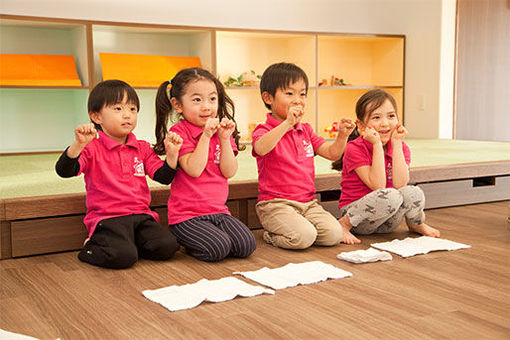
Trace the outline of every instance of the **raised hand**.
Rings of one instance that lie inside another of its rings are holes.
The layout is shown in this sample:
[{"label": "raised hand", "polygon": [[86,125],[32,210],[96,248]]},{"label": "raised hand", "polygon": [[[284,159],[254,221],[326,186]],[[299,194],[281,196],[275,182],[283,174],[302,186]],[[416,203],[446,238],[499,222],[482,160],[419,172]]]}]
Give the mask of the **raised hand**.
[{"label": "raised hand", "polygon": [[183,139],[176,133],[169,131],[171,132],[168,132],[165,138],[164,143],[167,157],[178,154],[179,151],[182,146],[183,142]]},{"label": "raised hand", "polygon": [[210,138],[211,137],[218,131],[219,123],[219,119],[217,118],[208,118],[203,129],[204,130],[203,134],[208,137]]},{"label": "raised hand", "polygon": [[365,140],[369,141],[372,145],[374,145],[381,141],[380,135],[379,134],[374,128],[370,127],[366,127],[361,133],[361,134]]},{"label": "raised hand", "polygon": [[401,124],[397,124],[391,135],[391,139],[394,140],[402,140],[407,136],[408,132],[406,128],[402,125]]},{"label": "raised hand", "polygon": [[340,122],[339,121],[338,132],[338,137],[342,137],[347,138],[352,132],[356,126],[352,119],[348,118],[342,118]]},{"label": "raised hand", "polygon": [[220,139],[229,139],[235,129],[235,122],[229,119],[224,117],[219,124],[218,129],[218,134]]},{"label": "raised hand", "polygon": [[299,104],[297,105],[292,105],[288,108],[286,121],[288,122],[290,126],[294,127],[302,118],[304,114],[304,109],[303,105]]},{"label": "raised hand", "polygon": [[93,123],[89,123],[87,124],[83,124],[76,127],[74,133],[75,131],[75,140],[79,145],[83,147],[85,146],[90,142],[97,136],[97,132]]}]

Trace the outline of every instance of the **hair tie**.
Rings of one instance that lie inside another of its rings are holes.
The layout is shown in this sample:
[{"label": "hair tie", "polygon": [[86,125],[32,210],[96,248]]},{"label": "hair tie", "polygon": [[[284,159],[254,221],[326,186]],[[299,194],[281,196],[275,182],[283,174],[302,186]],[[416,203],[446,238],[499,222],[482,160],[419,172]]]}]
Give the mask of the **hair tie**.
[{"label": "hair tie", "polygon": [[171,98],[171,89],[172,87],[171,80],[168,80],[167,90],[167,94],[169,101]]}]

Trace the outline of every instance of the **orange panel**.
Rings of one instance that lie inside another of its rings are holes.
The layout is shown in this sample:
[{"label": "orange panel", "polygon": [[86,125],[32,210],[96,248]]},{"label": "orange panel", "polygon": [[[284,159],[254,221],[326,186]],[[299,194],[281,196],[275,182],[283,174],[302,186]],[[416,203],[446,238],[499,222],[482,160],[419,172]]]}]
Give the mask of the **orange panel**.
[{"label": "orange panel", "polygon": [[103,80],[113,79],[117,79],[125,81],[135,87],[158,87],[161,83],[174,77],[177,72],[182,69],[192,67],[201,67],[200,60],[198,57],[184,57],[168,56],[146,55],[127,54],[105,53],[99,53],[102,67]]},{"label": "orange panel", "polygon": [[73,55],[36,55],[14,54],[0,54],[0,85],[35,86],[80,86],[82,85],[77,73]]}]

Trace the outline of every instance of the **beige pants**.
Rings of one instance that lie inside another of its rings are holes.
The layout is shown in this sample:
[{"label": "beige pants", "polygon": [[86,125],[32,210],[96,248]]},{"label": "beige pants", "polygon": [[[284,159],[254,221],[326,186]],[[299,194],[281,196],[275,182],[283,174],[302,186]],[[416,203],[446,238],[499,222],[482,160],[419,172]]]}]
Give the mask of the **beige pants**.
[{"label": "beige pants", "polygon": [[269,243],[275,246],[288,249],[304,249],[310,247],[312,244],[324,246],[332,246],[341,242],[343,234],[342,229],[337,219],[324,209],[315,199],[309,202],[305,203],[284,199],[274,199],[272,200],[259,202],[256,206],[256,211],[260,221],[265,230],[264,235],[264,240]]}]

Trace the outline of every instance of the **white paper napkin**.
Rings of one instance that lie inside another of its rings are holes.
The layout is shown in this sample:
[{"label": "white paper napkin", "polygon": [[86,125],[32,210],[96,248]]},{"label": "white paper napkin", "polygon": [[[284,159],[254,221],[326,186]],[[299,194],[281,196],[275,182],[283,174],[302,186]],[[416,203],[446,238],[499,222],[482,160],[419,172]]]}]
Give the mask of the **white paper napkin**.
[{"label": "white paper napkin", "polygon": [[230,300],[238,296],[249,297],[259,295],[264,293],[271,294],[276,293],[272,290],[257,286],[251,285],[234,277],[226,277],[218,280],[211,280],[203,279],[194,283],[180,286],[173,286],[152,290],[144,290],[142,293],[147,299],[160,304],[171,311],[175,311],[193,308],[205,301],[214,302],[220,302]]},{"label": "white paper napkin", "polygon": [[456,250],[460,249],[471,248],[470,245],[454,242],[449,240],[424,236],[416,238],[409,237],[403,240],[396,239],[390,242],[374,243],[370,246],[380,249],[392,252],[404,257],[408,257],[420,254],[425,254],[432,251],[447,250]]},{"label": "white paper napkin", "polygon": [[385,251],[380,251],[373,248],[371,248],[364,250],[359,250],[348,252],[343,252],[338,254],[337,257],[338,259],[354,263],[364,263],[380,261],[385,261],[392,260],[392,255]]},{"label": "white paper napkin", "polygon": [[274,289],[282,289],[295,286],[299,284],[309,284],[324,281],[328,279],[337,279],[352,276],[352,273],[345,271],[334,266],[320,261],[311,261],[313,262],[300,263],[298,264],[290,263],[282,267],[271,269],[265,267],[255,271],[239,272],[235,272],[232,274],[237,274],[266,286],[268,286]]}]

